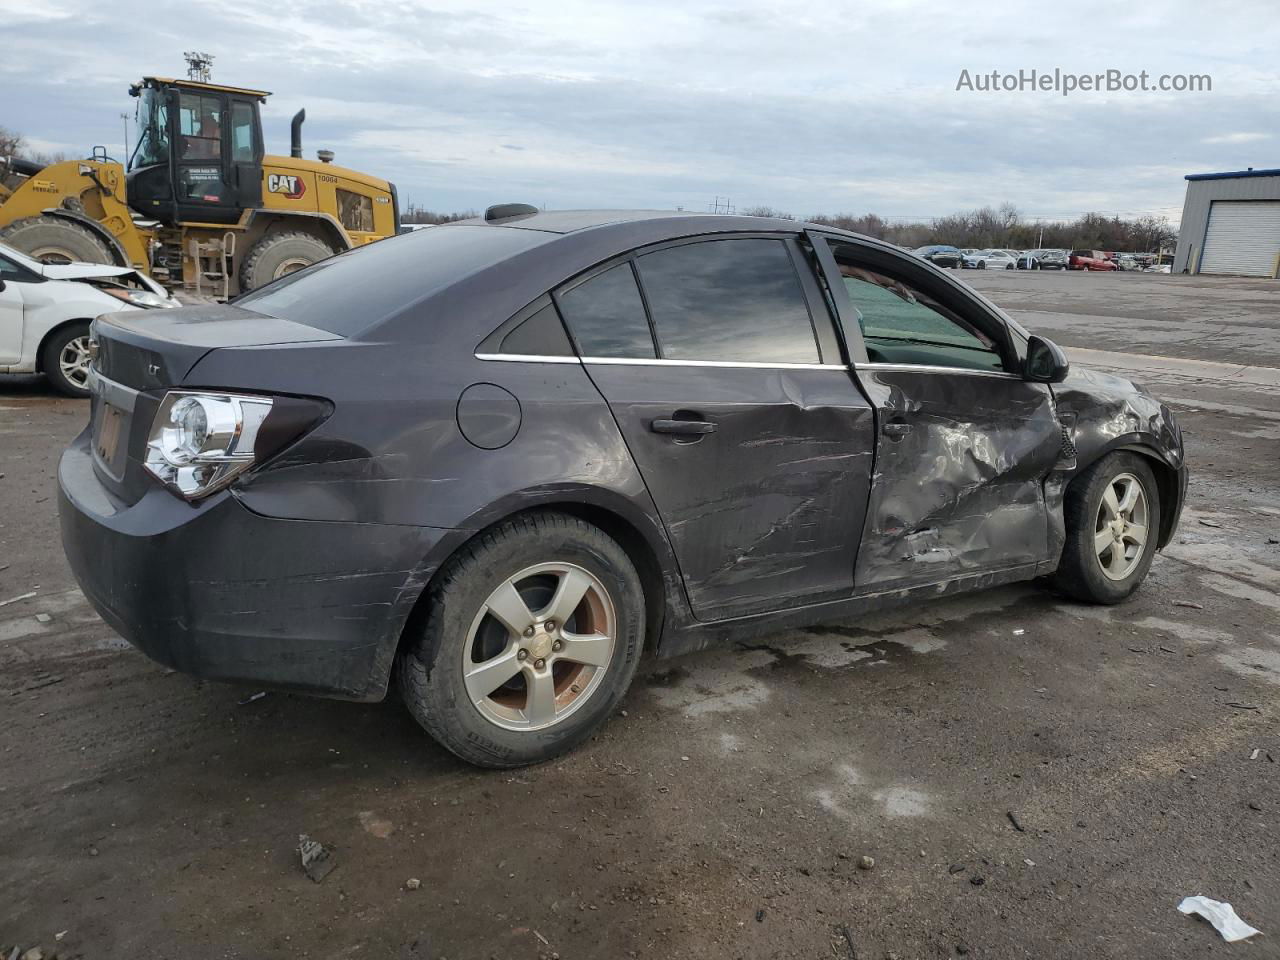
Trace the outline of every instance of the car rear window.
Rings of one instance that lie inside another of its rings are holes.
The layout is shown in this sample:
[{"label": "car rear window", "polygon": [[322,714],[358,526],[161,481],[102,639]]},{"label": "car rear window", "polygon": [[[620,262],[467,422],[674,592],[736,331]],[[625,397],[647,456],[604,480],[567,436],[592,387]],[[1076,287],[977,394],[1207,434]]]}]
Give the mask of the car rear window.
[{"label": "car rear window", "polygon": [[332,257],[268,284],[235,300],[236,305],[250,311],[305,324],[349,338],[391,317],[411,303],[466,276],[555,238],[546,232],[498,227],[465,225],[432,228],[394,237]]}]

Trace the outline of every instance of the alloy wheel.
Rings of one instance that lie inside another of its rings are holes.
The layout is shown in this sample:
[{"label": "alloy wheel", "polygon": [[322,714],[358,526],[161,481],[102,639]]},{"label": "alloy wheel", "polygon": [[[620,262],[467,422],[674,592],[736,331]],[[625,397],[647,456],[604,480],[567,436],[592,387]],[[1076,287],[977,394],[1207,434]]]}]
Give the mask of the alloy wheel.
[{"label": "alloy wheel", "polygon": [[503,729],[519,731],[541,730],[559,723],[580,709],[597,692],[613,658],[617,628],[615,605],[603,583],[590,572],[572,563],[552,562],[526,567],[494,588],[472,622],[463,649],[461,668],[467,695],[482,716]]},{"label": "alloy wheel", "polygon": [[69,340],[60,352],[58,360],[60,370],[65,379],[74,386],[81,389],[88,389],[88,371],[90,360],[89,342],[91,337],[87,334]]},{"label": "alloy wheel", "polygon": [[1144,555],[1148,538],[1149,507],[1146,493],[1141,482],[1133,473],[1121,473],[1108,483],[1100,502],[1095,524],[1094,548],[1098,563],[1104,575],[1112,580],[1124,580],[1138,567]]}]

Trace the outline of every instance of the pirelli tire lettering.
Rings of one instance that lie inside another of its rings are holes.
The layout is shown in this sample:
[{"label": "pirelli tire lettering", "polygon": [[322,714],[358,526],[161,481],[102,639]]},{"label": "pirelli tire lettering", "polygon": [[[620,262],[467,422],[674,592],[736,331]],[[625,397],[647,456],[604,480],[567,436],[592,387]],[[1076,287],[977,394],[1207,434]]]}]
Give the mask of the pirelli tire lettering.
[{"label": "pirelli tire lettering", "polygon": [[283,194],[286,199],[299,199],[306,193],[306,184],[302,177],[294,175],[280,174],[273,174],[267,175],[267,188],[270,193]]}]

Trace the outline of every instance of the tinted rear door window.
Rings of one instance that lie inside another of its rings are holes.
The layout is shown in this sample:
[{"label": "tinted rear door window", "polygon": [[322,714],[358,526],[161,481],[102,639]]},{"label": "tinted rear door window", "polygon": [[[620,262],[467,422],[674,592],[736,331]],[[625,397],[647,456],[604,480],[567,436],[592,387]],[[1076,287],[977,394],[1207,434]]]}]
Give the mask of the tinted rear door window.
[{"label": "tinted rear door window", "polygon": [[655,357],[653,341],[644,306],[630,263],[623,262],[559,294],[558,301],[565,319],[577,342],[583,356],[640,359]]},{"label": "tinted rear door window", "polygon": [[780,363],[818,363],[819,355],[806,302],[789,252],[783,240],[746,238],[699,242],[668,248],[639,257],[636,262],[649,304],[662,356],[667,359]]},{"label": "tinted rear door window", "polygon": [[248,310],[309,325],[344,336],[352,336],[387,319],[414,302],[480,270],[556,238],[552,234],[531,230],[471,225],[436,227],[382,240],[320,262],[236,299],[236,305]]}]

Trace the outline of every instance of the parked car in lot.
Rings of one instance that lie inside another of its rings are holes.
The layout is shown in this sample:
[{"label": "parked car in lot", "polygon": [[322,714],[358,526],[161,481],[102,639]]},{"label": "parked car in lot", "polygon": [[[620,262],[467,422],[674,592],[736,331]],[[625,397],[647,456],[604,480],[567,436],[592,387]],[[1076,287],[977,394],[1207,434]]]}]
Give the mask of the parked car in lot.
[{"label": "parked car in lot", "polygon": [[17,374],[43,373],[56,390],[71,396],[87,396],[89,324],[96,315],[129,309],[180,306],[157,283],[133,269],[86,263],[44,264],[0,243],[0,373]]},{"label": "parked car in lot", "polygon": [[1075,250],[1070,253],[1069,264],[1069,269],[1085,271],[1114,271],[1118,269],[1116,264],[1102,251],[1092,250]]},{"label": "parked car in lot", "polygon": [[1067,257],[1065,251],[1050,249],[1042,249],[1024,252],[1017,261],[1017,269],[1042,270],[1065,270],[1067,266]]},{"label": "parked car in lot", "polygon": [[940,267],[949,268],[959,268],[962,256],[958,248],[948,245],[930,245],[915,249],[913,254]]},{"label": "parked car in lot", "polygon": [[394,678],[411,713],[446,747],[473,763],[504,768],[546,759],[579,743],[616,711],[645,648],[663,657],[761,633],[1049,574],[1063,592],[1086,602],[1115,603],[1132,594],[1175,531],[1187,484],[1181,436],[1170,409],[1126,379],[1070,367],[1060,348],[1027,331],[954,276],[878,240],[791,220],[687,214],[546,211],[508,204],[477,219],[396,237],[325,260],[223,305],[103,316],[96,321],[90,424],[61,457],[59,506],[65,551],[85,594],[110,625],[159,662],[196,675],[360,700],[381,700]]},{"label": "parked car in lot", "polygon": [[962,266],[967,269],[1016,269],[1016,257],[1002,250],[980,250],[963,256]]}]

